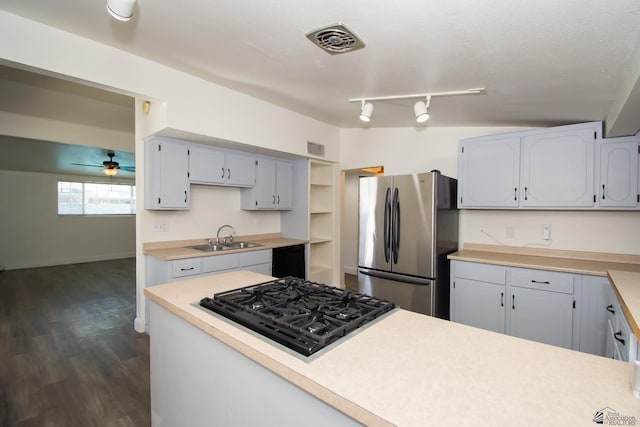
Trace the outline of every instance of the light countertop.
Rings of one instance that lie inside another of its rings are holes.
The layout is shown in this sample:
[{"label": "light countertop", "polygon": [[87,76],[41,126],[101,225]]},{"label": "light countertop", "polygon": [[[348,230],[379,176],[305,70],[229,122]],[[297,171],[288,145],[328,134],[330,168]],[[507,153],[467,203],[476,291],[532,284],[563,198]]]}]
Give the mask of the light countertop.
[{"label": "light countertop", "polygon": [[213,256],[270,249],[308,243],[308,240],[304,240],[287,238],[282,237],[279,232],[274,234],[244,236],[234,236],[234,241],[248,241],[262,245],[254,248],[237,249],[220,251],[206,252],[190,248],[190,246],[202,245],[207,244],[206,239],[199,239],[178,241],[147,243],[143,245],[145,255],[149,255],[159,259],[168,261],[182,259]]},{"label": "light countertop", "polygon": [[490,332],[399,309],[393,311],[308,359],[195,305],[202,297],[271,279],[260,274],[242,271],[169,283],[145,289],[145,295],[153,301],[321,400],[368,426],[423,426],[429,424],[480,425],[591,425],[594,413],[602,408],[614,408],[620,415],[640,417],[640,400],[633,397],[630,380],[633,368],[631,364]]},{"label": "light countertop", "polygon": [[611,283],[621,303],[625,316],[636,336],[640,339],[640,329],[637,325],[640,321],[640,256],[601,253],[597,253],[509,247],[490,245],[469,244],[465,243],[465,249],[449,255],[449,259],[456,260],[501,265],[512,267],[530,268],[579,274],[603,276],[608,276]]}]

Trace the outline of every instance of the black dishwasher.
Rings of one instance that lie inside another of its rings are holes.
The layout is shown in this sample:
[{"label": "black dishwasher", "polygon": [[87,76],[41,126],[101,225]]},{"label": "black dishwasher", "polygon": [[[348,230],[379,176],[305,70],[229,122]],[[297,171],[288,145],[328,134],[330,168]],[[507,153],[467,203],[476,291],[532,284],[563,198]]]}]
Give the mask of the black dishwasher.
[{"label": "black dishwasher", "polygon": [[272,262],[272,276],[279,278],[290,276],[306,279],[305,270],[305,245],[303,244],[276,248],[273,249]]}]

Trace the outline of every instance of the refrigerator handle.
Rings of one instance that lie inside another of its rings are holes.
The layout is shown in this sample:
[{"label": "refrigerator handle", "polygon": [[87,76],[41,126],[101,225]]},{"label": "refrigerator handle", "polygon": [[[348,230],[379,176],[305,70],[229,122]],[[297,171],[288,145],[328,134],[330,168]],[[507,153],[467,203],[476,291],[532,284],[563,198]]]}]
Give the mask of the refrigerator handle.
[{"label": "refrigerator handle", "polygon": [[393,263],[397,264],[398,260],[400,240],[400,213],[399,192],[398,188],[394,188],[393,205],[393,220],[392,243],[392,249]]},{"label": "refrigerator handle", "polygon": [[384,246],[385,262],[390,262],[391,228],[390,222],[391,218],[391,207],[390,192],[390,188],[387,188],[385,197],[384,212]]}]

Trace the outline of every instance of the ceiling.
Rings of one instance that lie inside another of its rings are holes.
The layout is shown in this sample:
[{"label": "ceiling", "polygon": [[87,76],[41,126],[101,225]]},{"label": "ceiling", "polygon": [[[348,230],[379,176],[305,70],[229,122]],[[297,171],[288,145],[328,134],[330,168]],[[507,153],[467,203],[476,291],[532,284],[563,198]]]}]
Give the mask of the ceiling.
[{"label": "ceiling", "polygon": [[[451,0],[444,2],[424,0],[385,1],[381,0],[326,0],[319,2],[288,0],[201,1],[195,0],[169,1],[138,0],[133,20],[119,23],[107,14],[104,0],[2,0],[0,9],[142,56],[340,127],[489,126],[544,126],[606,119],[616,102],[626,102],[627,107],[640,105],[640,84],[633,76],[634,54],[639,57],[640,3],[636,0],[537,0],[482,0]],[[412,109],[414,100],[376,102],[372,121],[367,126],[358,120],[359,104],[347,102],[349,98],[371,97],[460,90],[484,86],[487,94],[434,98],[431,103],[431,119],[424,125],[415,125]],[[367,45],[362,50],[331,56],[307,40],[306,32],[341,21]],[[621,95],[621,84],[631,76],[636,88],[632,99]],[[635,111],[630,114],[634,131],[640,128],[640,121]]]}]

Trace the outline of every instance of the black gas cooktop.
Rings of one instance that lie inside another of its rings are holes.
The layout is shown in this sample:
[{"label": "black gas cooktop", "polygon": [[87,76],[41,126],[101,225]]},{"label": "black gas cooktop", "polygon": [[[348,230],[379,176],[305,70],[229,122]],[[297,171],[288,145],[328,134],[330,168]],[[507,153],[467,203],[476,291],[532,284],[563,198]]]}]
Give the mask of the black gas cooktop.
[{"label": "black gas cooktop", "polygon": [[304,355],[309,356],[382,314],[391,310],[396,306],[393,302],[302,279],[290,277],[279,279],[216,294],[211,298],[205,297],[200,301],[200,305],[224,316],[278,342]]}]

